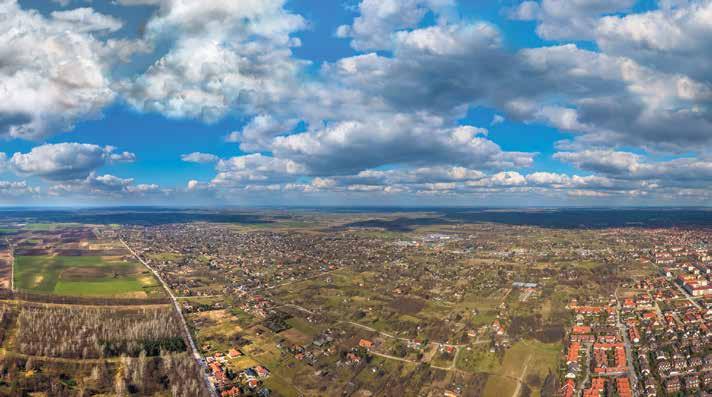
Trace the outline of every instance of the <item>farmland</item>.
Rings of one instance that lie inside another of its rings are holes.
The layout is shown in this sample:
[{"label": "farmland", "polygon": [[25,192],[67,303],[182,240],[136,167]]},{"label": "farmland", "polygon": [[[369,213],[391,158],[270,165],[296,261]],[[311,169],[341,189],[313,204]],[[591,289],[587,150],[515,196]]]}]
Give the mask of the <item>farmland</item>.
[{"label": "farmland", "polygon": [[106,241],[97,237],[92,230],[71,224],[28,224],[15,230],[8,238],[13,243],[14,288],[19,291],[66,296],[115,298],[138,298],[145,299],[163,296],[162,288],[148,270],[140,263],[117,241]]},{"label": "farmland", "polygon": [[156,289],[157,283],[140,263],[116,257],[84,256],[15,256],[15,285],[17,289],[63,295],[125,297],[146,297],[161,291]]},{"label": "farmland", "polygon": [[[0,395],[47,395],[70,396],[101,395],[206,396],[207,392],[197,364],[189,352],[180,321],[159,283],[145,266],[134,258],[119,241],[101,238],[92,228],[75,224],[35,223],[5,227],[6,235],[0,248],[0,264],[4,267],[0,273],[0,369]],[[14,291],[10,289],[10,273],[14,273]]]}]

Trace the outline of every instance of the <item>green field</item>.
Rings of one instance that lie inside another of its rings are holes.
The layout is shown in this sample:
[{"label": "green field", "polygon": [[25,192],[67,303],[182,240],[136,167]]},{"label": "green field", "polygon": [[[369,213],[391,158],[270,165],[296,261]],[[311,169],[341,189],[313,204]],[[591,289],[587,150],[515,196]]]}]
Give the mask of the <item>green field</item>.
[{"label": "green field", "polygon": [[149,275],[147,269],[135,262],[126,262],[116,258],[110,258],[95,256],[17,256],[14,265],[15,269],[14,280],[16,288],[29,291],[71,296],[120,297],[135,297],[139,298],[160,293],[155,279]]},{"label": "green field", "polygon": [[56,230],[79,226],[79,224],[73,223],[29,223],[25,225],[22,229],[32,231],[56,231]]}]

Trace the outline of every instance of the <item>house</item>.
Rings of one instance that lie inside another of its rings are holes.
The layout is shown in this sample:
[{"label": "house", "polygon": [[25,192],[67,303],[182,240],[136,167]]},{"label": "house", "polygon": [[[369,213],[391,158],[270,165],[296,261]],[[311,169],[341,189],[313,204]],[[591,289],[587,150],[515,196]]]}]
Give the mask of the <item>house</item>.
[{"label": "house", "polygon": [[702,358],[698,356],[694,356],[696,357],[691,357],[689,360],[689,367],[701,367],[703,364]]},{"label": "house", "polygon": [[681,383],[679,378],[677,377],[671,377],[666,380],[664,384],[666,392],[669,394],[676,393],[680,391],[681,389]]},{"label": "house", "polygon": [[622,397],[632,397],[633,395],[630,384],[629,380],[626,376],[622,378],[617,378],[616,381],[616,388],[619,396]]},{"label": "house", "polygon": [[708,371],[702,374],[702,382],[705,388],[710,388],[712,385],[712,372]]},{"label": "house", "polygon": [[361,339],[359,342],[359,346],[367,349],[371,349],[374,345],[375,344],[371,341],[366,339]]},{"label": "house", "polygon": [[592,378],[591,383],[591,388],[585,389],[583,393],[583,397],[598,397],[602,396],[605,389],[606,379],[604,378],[598,377],[596,378]]},{"label": "house", "polygon": [[235,358],[241,356],[242,354],[240,351],[234,348],[233,348],[228,351],[228,356],[231,358]]},{"label": "house", "polygon": [[584,334],[590,334],[591,332],[591,327],[589,326],[573,326],[572,330],[572,334],[579,334],[577,335]]},{"label": "house", "polygon": [[233,387],[228,390],[222,391],[220,395],[222,396],[220,397],[231,397],[240,396],[241,393],[239,388],[235,387]]},{"label": "house", "polygon": [[498,319],[495,319],[492,325],[492,330],[498,335],[504,335],[505,331]]},{"label": "house", "polygon": [[640,342],[640,336],[639,332],[636,327],[631,327],[629,330],[629,337],[632,343],[636,344]]},{"label": "house", "polygon": [[644,386],[645,390],[647,396],[651,397],[656,395],[657,393],[657,385],[655,381],[652,377],[647,377],[644,382]]},{"label": "house", "polygon": [[699,377],[696,375],[690,375],[685,378],[685,389],[688,391],[696,390],[698,389],[700,384]]},{"label": "house", "polygon": [[263,378],[268,377],[270,373],[270,371],[266,368],[263,366],[259,365],[255,367],[254,368],[254,369],[258,377]]},{"label": "house", "polygon": [[579,358],[580,346],[580,344],[576,342],[572,342],[569,346],[566,363],[568,364],[577,362]]},{"label": "house", "polygon": [[348,361],[355,364],[359,364],[361,362],[361,358],[357,355],[352,352],[348,352],[350,353],[347,353],[346,357]]},{"label": "house", "polygon": [[570,379],[568,379],[564,385],[562,389],[562,393],[561,393],[563,397],[574,397],[576,386],[574,381]]}]

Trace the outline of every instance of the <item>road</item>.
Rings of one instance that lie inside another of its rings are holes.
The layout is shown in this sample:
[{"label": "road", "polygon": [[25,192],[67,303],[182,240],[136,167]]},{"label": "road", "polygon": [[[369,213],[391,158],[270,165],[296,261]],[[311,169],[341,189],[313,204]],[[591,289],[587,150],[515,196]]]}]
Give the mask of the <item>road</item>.
[{"label": "road", "polygon": [[532,355],[530,354],[525,362],[522,372],[519,378],[519,383],[518,381],[517,386],[512,396],[512,397],[516,397],[518,396],[525,378],[527,370],[528,370],[529,362],[531,361]]},{"label": "road", "polygon": [[[411,342],[411,339],[400,337],[384,332],[378,330],[368,326],[353,322],[349,321],[338,321],[341,323],[349,324],[372,332],[377,333],[382,336],[407,342]],[[431,343],[440,347],[447,347],[460,348],[468,345],[463,344],[459,345],[455,345],[446,343],[431,341]]]},{"label": "road", "polygon": [[632,345],[629,339],[626,326],[620,321],[620,314],[622,307],[618,294],[618,289],[617,287],[614,293],[617,302],[616,313],[616,323],[623,338],[626,355],[628,371],[628,376],[630,381],[633,394],[634,397],[638,395],[637,390],[638,382],[634,365],[632,350]]},{"label": "road", "polygon": [[703,310],[703,309],[679,284],[674,281],[670,280],[670,283],[676,286],[687,300],[692,303],[695,307],[701,310]]},{"label": "road", "polygon": [[185,336],[190,346],[194,358],[199,365],[201,374],[203,377],[209,393],[212,397],[216,397],[218,396],[208,377],[206,369],[205,360],[198,350],[189,329],[186,321],[179,304],[176,298],[168,286],[157,271],[147,263],[124,241],[120,240],[123,245],[129,250],[134,257],[142,263],[145,267],[151,271],[156,278],[161,284],[173,303],[173,306],[182,324]]}]

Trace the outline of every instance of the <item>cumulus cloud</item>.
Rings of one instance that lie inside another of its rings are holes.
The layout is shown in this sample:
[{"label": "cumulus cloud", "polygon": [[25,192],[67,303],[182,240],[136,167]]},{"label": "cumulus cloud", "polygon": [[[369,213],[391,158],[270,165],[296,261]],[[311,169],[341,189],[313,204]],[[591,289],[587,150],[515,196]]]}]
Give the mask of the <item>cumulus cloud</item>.
[{"label": "cumulus cloud", "polygon": [[532,20],[538,22],[537,33],[540,37],[550,40],[583,39],[592,39],[600,16],[629,10],[635,4],[637,0],[547,0],[533,1],[529,0],[523,2],[509,11],[510,18],[521,20]]},{"label": "cumulus cloud", "polygon": [[32,187],[28,185],[26,181],[0,181],[0,198],[15,197],[26,197],[31,195],[35,195],[40,193],[40,187]]},{"label": "cumulus cloud", "polygon": [[487,130],[471,126],[454,126],[444,125],[443,119],[421,115],[396,114],[387,119],[373,118],[367,121],[345,121],[336,123],[302,133],[276,138],[270,147],[277,157],[288,158],[306,165],[312,173],[319,175],[330,174],[347,174],[382,165],[406,163],[411,164],[453,164],[486,168],[527,167],[533,163],[533,153],[505,152],[496,144],[483,136]]},{"label": "cumulus cloud", "polygon": [[218,161],[219,157],[213,154],[197,152],[194,152],[189,154],[185,154],[181,156],[181,160],[185,162],[198,163],[213,163]]},{"label": "cumulus cloud", "polygon": [[110,74],[111,65],[115,60],[116,40],[110,40],[112,45],[98,39],[94,34],[117,31],[122,23],[115,18],[98,13],[90,8],[54,12],[49,18],[35,11],[21,9],[16,0],[2,0],[0,6],[0,89],[3,94],[3,100],[0,104],[0,137],[35,139],[70,129],[79,120],[96,117],[105,106],[114,100],[115,94],[111,87]]},{"label": "cumulus cloud", "polygon": [[55,11],[51,13],[52,19],[57,22],[66,24],[68,29],[78,33],[95,32],[114,32],[120,29],[124,25],[121,21],[113,17],[99,13],[88,7],[84,7],[65,11]]},{"label": "cumulus cloud", "polygon": [[240,131],[236,131],[231,133],[226,137],[226,141],[231,142],[240,143],[240,150],[247,152],[254,152],[268,149],[273,139],[278,136],[285,135],[290,132],[295,128],[299,121],[295,119],[291,119],[283,120],[272,116],[268,114],[261,114],[256,116]]},{"label": "cumulus cloud", "polygon": [[300,44],[290,35],[307,25],[302,17],[287,11],[284,7],[284,0],[252,0],[233,2],[210,0],[192,2],[167,0],[160,3],[160,11],[147,23],[147,38],[152,41],[168,40],[173,43],[172,48],[143,74],[123,84],[127,101],[138,109],[159,112],[170,117],[181,118],[197,118],[213,122],[239,107],[248,112],[256,112],[262,105],[277,103],[290,92],[296,83],[296,76],[304,63],[292,57],[291,47]]},{"label": "cumulus cloud", "polygon": [[609,16],[601,19],[595,30],[595,38],[599,47],[607,53],[628,57],[647,65],[654,65],[657,69],[670,73],[682,73],[701,81],[712,82],[712,75],[708,67],[712,59],[712,44],[709,39],[712,34],[712,1],[702,0],[685,2],[677,6],[669,5],[660,9],[637,14],[618,16]]},{"label": "cumulus cloud", "polygon": [[712,159],[682,157],[664,161],[652,161],[638,154],[608,150],[585,150],[578,152],[560,152],[555,154],[554,158],[571,163],[583,170],[602,174],[608,177],[627,181],[634,180],[642,181],[659,186],[693,188],[708,184],[712,179]]},{"label": "cumulus cloud", "polygon": [[[633,13],[634,0],[551,0],[521,1],[508,11],[510,18],[536,21],[539,36],[564,43],[513,51],[493,23],[464,20],[457,15],[457,4],[451,0],[361,0],[354,21],[338,28],[336,35],[348,40],[357,54],[311,68],[308,61],[298,59],[292,50],[301,43],[294,35],[310,25],[283,0],[205,1],[159,0],[116,0],[121,6],[151,5],[156,7],[140,40],[118,39],[123,21],[87,7],[56,11],[47,16],[20,8],[15,0],[0,0],[0,90],[6,94],[0,106],[0,136],[37,139],[71,128],[77,121],[94,117],[118,95],[136,109],[175,118],[193,118],[211,122],[230,116],[247,122],[224,139],[238,145],[243,155],[225,159],[200,151],[180,156],[183,161],[215,164],[216,176],[208,181],[190,180],[182,190],[193,192],[236,189],[255,191],[421,194],[524,192],[545,194],[566,191],[577,196],[643,195],[677,188],[691,194],[705,188],[712,168],[705,156],[712,144],[712,80],[709,67],[712,0],[664,0],[657,10]],[[0,157],[0,168],[58,183],[52,191],[111,192],[115,194],[159,194],[161,187],[96,172],[108,162],[135,161],[133,154],[95,145],[63,144],[38,146],[29,153]],[[547,125],[573,136],[557,143],[556,158],[592,175],[571,175],[531,170],[537,154],[507,151],[497,144],[497,134],[462,121],[475,106],[493,110],[490,128],[494,130],[503,122]],[[153,65],[135,75],[112,82],[115,63],[158,47]],[[567,40],[595,40],[596,50],[585,50]],[[646,155],[663,151],[675,159],[656,162]]]},{"label": "cumulus cloud", "polygon": [[36,176],[53,181],[63,181],[84,178],[99,168],[110,162],[133,162],[136,156],[130,152],[116,153],[114,147],[108,146],[103,147],[91,144],[71,143],[60,143],[58,144],[47,144],[35,147],[28,153],[15,153],[8,161],[10,167],[19,174],[25,175]]},{"label": "cumulus cloud", "polygon": [[65,181],[51,185],[47,193],[51,196],[70,197],[80,197],[83,199],[116,199],[120,200],[142,198],[140,197],[161,196],[171,193],[171,191],[162,189],[157,184],[135,184],[133,178],[123,178],[109,174],[100,175],[94,172],[92,172],[84,178]]},{"label": "cumulus cloud", "polygon": [[414,28],[421,22],[428,12],[433,12],[441,18],[445,18],[454,12],[455,0],[363,0],[358,6],[360,15],[354,21],[352,25],[341,25],[336,32],[337,37],[344,38],[352,38],[351,44],[353,48],[361,51],[372,50],[391,49],[393,42],[393,34],[404,29]]},{"label": "cumulus cloud", "polygon": [[270,184],[288,181],[292,181],[297,179],[307,171],[304,166],[293,161],[273,157],[265,156],[261,154],[251,154],[218,161],[216,168],[218,173],[211,183],[214,185],[225,186],[247,185],[254,184]]},{"label": "cumulus cloud", "polygon": [[610,150],[587,150],[579,152],[561,152],[557,153],[552,157],[562,161],[572,163],[581,169],[608,174],[613,174],[617,175],[635,173],[640,167],[640,156],[632,153],[624,152],[618,152]]}]

